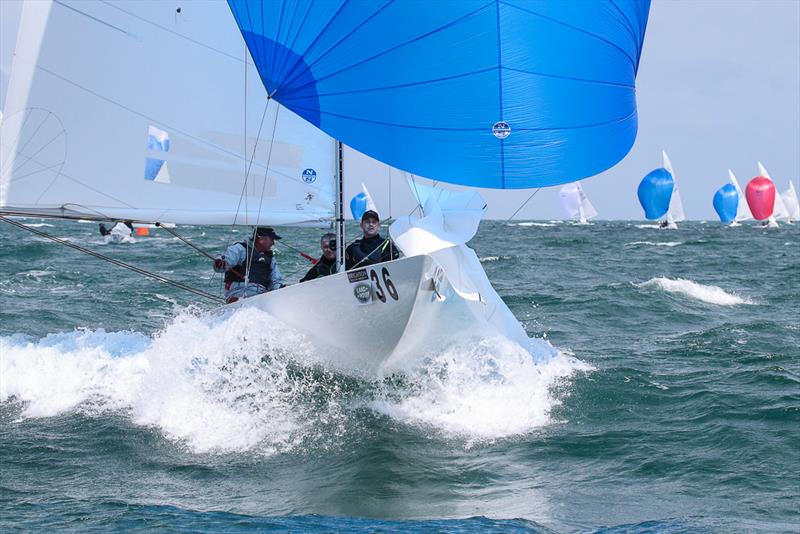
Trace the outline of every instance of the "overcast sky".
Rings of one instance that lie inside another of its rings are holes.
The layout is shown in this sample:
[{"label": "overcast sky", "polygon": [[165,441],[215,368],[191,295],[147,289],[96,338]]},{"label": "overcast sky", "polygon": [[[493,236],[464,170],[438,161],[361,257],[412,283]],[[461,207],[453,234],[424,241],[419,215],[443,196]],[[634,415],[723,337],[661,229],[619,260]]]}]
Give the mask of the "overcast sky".
[{"label": "overcast sky", "polygon": [[[727,181],[727,168],[733,169],[742,185],[756,175],[756,162],[762,160],[780,190],[786,190],[790,178],[800,188],[800,0],[653,0],[637,81],[639,135],[629,155],[611,170],[582,182],[585,190],[603,219],[643,219],[642,211],[636,198],[636,188],[643,175],[661,165],[661,149],[668,151],[680,187],[688,219],[717,219],[710,202],[715,191]],[[557,187],[541,190],[516,216],[517,220],[562,218]],[[481,190],[489,204],[488,218],[506,219],[515,212],[534,190],[497,191]],[[369,166],[352,171],[347,196],[356,193],[362,179],[368,182],[380,210],[388,212],[386,179],[370,177]],[[7,30],[0,32],[0,93],[5,93],[14,39]],[[392,195],[392,215],[410,211],[412,200],[402,180],[395,180]],[[19,1],[0,0],[2,27],[7,29],[9,20],[18,16]]]},{"label": "overcast sky", "polygon": [[[800,0],[653,0],[637,82],[639,133],[633,148],[626,158],[607,172],[583,181],[583,187],[602,219],[644,219],[635,193],[641,177],[661,165],[661,149],[668,151],[681,191],[687,218],[718,220],[711,203],[714,192],[727,181],[727,170],[732,168],[742,186],[757,174],[757,161],[762,161],[781,192],[787,188],[790,178],[800,191]],[[515,219],[541,219],[562,218],[557,187],[543,189],[516,215]],[[505,219],[511,216],[534,190],[497,191],[480,190],[489,203],[488,218]],[[393,214],[398,215],[410,205],[404,184],[394,186]],[[385,191],[371,191],[381,209],[386,205]]]}]

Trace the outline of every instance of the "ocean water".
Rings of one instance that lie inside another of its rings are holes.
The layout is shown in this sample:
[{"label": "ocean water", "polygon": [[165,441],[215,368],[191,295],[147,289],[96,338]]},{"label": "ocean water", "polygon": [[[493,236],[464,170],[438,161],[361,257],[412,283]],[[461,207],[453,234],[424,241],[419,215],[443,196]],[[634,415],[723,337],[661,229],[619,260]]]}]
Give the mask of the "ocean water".
[{"label": "ocean water", "polygon": [[[299,349],[298,335],[265,315],[245,310],[219,321],[206,314],[215,304],[4,224],[0,231],[0,531],[76,531],[141,530],[215,532],[261,531],[622,532],[799,532],[800,521],[800,225],[769,229],[691,222],[676,230],[660,230],[638,222],[600,222],[586,226],[555,222],[494,222],[485,222],[472,242],[492,283],[544,353],[528,356],[512,345],[490,341],[420,355],[427,363],[418,373],[371,382],[296,364],[291,355]],[[105,245],[94,224],[26,219],[26,224],[217,295],[222,283],[205,258],[161,229],[133,244]],[[241,229],[182,227],[177,230],[202,249],[215,252],[241,237]],[[288,248],[279,248],[278,261],[288,281],[297,281],[310,265]],[[281,229],[287,243],[316,255],[319,230]]]}]

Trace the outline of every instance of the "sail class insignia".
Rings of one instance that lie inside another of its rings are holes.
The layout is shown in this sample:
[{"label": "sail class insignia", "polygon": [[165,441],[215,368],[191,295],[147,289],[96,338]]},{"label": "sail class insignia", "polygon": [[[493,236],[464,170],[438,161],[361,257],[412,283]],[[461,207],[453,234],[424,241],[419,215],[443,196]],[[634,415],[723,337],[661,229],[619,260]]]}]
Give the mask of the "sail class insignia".
[{"label": "sail class insignia", "polygon": [[511,132],[511,128],[509,124],[503,121],[498,121],[493,125],[492,132],[495,137],[501,140],[505,139],[509,136]]}]

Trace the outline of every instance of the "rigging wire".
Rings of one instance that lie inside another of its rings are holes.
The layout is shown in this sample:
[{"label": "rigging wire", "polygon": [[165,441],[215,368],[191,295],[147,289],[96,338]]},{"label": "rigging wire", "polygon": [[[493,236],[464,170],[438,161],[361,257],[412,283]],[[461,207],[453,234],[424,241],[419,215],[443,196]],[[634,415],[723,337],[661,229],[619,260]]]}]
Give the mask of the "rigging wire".
[{"label": "rigging wire", "polygon": [[511,221],[516,214],[542,189],[541,187],[536,189],[520,207],[508,218],[506,222]]},{"label": "rigging wire", "polygon": [[197,246],[190,242],[172,229],[164,225],[159,222],[154,222],[155,226],[165,230],[181,241],[188,245],[197,251],[201,254],[213,260],[216,258],[210,254]]},{"label": "rigging wire", "polygon": [[179,288],[209,299],[219,303],[224,303],[225,300],[217,296],[187,285],[167,278],[163,276],[134,266],[113,258],[109,257],[68,241],[59,238],[0,215],[0,220],[40,236],[97,258],[111,263],[142,275]]}]

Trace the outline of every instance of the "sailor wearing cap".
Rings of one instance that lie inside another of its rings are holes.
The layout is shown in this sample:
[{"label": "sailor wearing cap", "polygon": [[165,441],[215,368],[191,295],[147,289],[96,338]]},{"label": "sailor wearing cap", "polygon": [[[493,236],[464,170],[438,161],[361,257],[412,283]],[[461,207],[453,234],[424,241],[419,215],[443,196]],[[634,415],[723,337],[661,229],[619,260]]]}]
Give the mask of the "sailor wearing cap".
[{"label": "sailor wearing cap", "polygon": [[282,239],[271,227],[256,227],[251,239],[246,242],[238,242],[228,247],[224,254],[218,255],[214,260],[214,271],[225,273],[225,296],[227,304],[241,299],[276,289],[281,288],[281,275],[271,249],[276,240]]},{"label": "sailor wearing cap", "polygon": [[363,237],[355,241],[345,249],[345,266],[347,270],[388,261],[398,258],[398,253],[389,239],[385,239],[379,234],[380,226],[380,219],[378,213],[372,210],[366,210],[362,216],[360,225],[363,233]]}]

